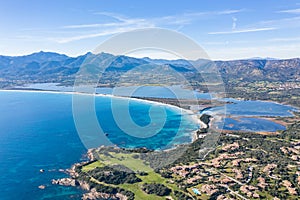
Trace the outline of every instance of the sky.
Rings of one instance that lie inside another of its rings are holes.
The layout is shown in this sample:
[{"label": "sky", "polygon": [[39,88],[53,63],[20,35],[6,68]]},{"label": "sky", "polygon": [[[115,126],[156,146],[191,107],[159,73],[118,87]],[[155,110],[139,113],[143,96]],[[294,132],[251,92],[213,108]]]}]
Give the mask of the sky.
[{"label": "sky", "polygon": [[[143,1],[139,0],[52,0],[48,1],[44,0],[0,0],[0,55],[8,55],[13,56],[24,55],[40,51],[48,51],[61,53],[71,56],[78,56],[92,51],[100,44],[115,35],[139,28],[164,28],[176,31],[187,36],[199,44],[207,53],[212,60],[228,60],[258,57],[283,58],[291,58],[300,57],[300,0],[189,0],[182,1],[160,0]],[[154,54],[149,57],[167,57],[162,54]]]}]

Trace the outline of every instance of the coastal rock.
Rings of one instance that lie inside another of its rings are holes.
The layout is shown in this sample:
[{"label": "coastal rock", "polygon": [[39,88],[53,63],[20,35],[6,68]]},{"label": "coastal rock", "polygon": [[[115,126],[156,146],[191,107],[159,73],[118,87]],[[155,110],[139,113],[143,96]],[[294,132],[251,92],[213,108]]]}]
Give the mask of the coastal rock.
[{"label": "coastal rock", "polygon": [[82,189],[85,190],[89,191],[90,189],[90,188],[89,184],[84,181],[79,181],[79,184]]},{"label": "coastal rock", "polygon": [[65,173],[66,171],[64,169],[60,169],[57,171]]},{"label": "coastal rock", "polygon": [[52,182],[52,184],[54,184],[66,186],[78,186],[79,184],[77,180],[70,178],[64,178],[60,179],[56,179],[58,180],[53,179]]},{"label": "coastal rock", "polygon": [[69,174],[72,178],[74,178],[78,177],[78,173],[76,171],[76,167],[83,165],[79,163],[75,163],[77,164],[74,164],[71,168],[66,170],[67,174],[68,172]]},{"label": "coastal rock", "polygon": [[90,161],[94,161],[95,159],[93,152],[94,149],[89,149],[87,153],[87,155]]},{"label": "coastal rock", "polygon": [[43,190],[44,189],[47,187],[45,185],[41,185],[39,186],[38,187],[38,188]]}]

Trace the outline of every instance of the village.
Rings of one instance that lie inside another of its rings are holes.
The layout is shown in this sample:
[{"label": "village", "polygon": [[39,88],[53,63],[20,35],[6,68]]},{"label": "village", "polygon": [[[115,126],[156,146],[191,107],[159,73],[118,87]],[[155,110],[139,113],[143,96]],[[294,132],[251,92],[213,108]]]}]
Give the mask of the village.
[{"label": "village", "polygon": [[[189,192],[194,198],[201,199],[211,199],[212,196],[219,200],[232,199],[297,199],[299,194],[300,178],[300,141],[292,140],[289,145],[279,147],[279,144],[273,145],[281,149],[277,156],[282,158],[289,163],[284,169],[286,174],[280,169],[278,161],[275,157],[272,163],[263,161],[259,157],[260,153],[267,155],[271,157],[275,156],[265,150],[263,145],[260,149],[248,148],[252,146],[249,137],[242,137],[241,135],[227,134],[222,137],[223,143],[217,147],[215,151],[202,160],[185,165],[177,165],[169,169],[173,177],[172,181],[178,184]],[[266,140],[273,144],[280,141],[280,146],[282,143],[281,139],[274,137],[272,139],[268,138]],[[255,138],[250,139],[254,142]],[[253,154],[260,151],[259,154]]]}]

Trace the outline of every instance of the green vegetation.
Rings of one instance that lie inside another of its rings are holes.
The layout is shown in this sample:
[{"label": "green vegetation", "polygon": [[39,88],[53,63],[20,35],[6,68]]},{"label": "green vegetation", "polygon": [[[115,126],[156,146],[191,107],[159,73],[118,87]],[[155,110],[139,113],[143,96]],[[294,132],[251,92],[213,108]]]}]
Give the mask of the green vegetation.
[{"label": "green vegetation", "polygon": [[[174,199],[186,200],[195,199],[240,198],[255,199],[272,199],[276,197],[282,199],[296,199],[300,193],[299,181],[300,171],[299,167],[300,155],[299,148],[300,150],[300,122],[296,121],[288,126],[287,130],[283,131],[278,135],[263,135],[246,132],[230,132],[230,134],[220,134],[209,130],[208,135],[204,138],[200,138],[186,147],[182,146],[175,149],[161,153],[145,150],[147,149],[128,150],[111,147],[103,147],[93,150],[93,154],[98,160],[90,162],[76,168],[78,175],[77,180],[85,182],[97,191],[112,194],[124,194],[130,199],[159,199],[166,199],[168,195]],[[153,163],[158,163],[160,160],[175,155],[179,150],[184,151],[181,157],[170,165],[152,170]],[[204,143],[216,148],[209,149],[205,151],[206,157],[201,157],[202,147]],[[196,188],[202,194],[195,194],[192,190]],[[216,137],[220,139],[215,140]]]},{"label": "green vegetation", "polygon": [[184,200],[192,200],[192,198],[184,193],[180,191],[174,191],[174,194],[177,199]]},{"label": "green vegetation", "polygon": [[158,196],[166,196],[170,194],[171,193],[171,189],[170,189],[164,185],[163,184],[155,183],[144,183],[142,186],[143,191],[144,191],[148,194],[156,194]]},{"label": "green vegetation", "polygon": [[142,160],[137,157],[139,157],[137,153],[134,153],[128,152],[124,150],[122,152],[121,148],[120,150],[111,152],[106,151],[105,153],[100,150],[100,151],[96,153],[98,155],[96,155],[98,159],[102,163],[106,165],[118,164],[123,165],[130,169],[134,171],[137,171],[142,170],[146,172],[148,171],[152,171],[152,168],[148,165]]},{"label": "green vegetation", "polygon": [[84,172],[87,172],[96,168],[97,167],[104,167],[105,165],[99,161],[94,161],[96,162],[93,162],[87,165],[83,166],[81,170]]},{"label": "green vegetation", "polygon": [[[103,192],[104,190],[100,190],[100,187],[106,186],[108,193],[113,194],[129,191],[133,192],[134,198],[143,200],[146,199],[166,199],[162,197],[168,195],[175,196],[171,191],[180,189],[174,184],[170,183],[168,178],[163,177],[146,164],[145,161],[140,159],[141,155],[132,150],[127,151],[123,149],[109,147],[96,149],[93,153],[99,160],[85,164],[76,168],[79,175],[76,179],[87,182],[92,188],[96,188],[99,191]],[[168,189],[157,187],[162,190],[156,190],[153,194],[150,190],[148,193],[144,191],[145,186],[155,187],[151,184],[161,183]]]},{"label": "green vegetation", "polygon": [[[300,192],[300,169],[299,165],[300,157],[300,128],[300,122],[295,122],[279,135],[263,135],[246,132],[232,132],[229,134],[222,134],[217,143],[217,148],[209,153],[204,159],[196,159],[195,157],[199,151],[199,145],[201,146],[203,139],[199,139],[190,145],[186,154],[173,165],[160,170],[169,175],[170,179],[176,183],[183,191],[187,191],[197,199],[215,199],[219,196],[230,198],[239,198],[240,195],[248,199],[272,199],[276,197],[283,199],[297,199]],[[193,194],[192,188],[197,188],[202,191],[201,195],[197,195]],[[230,188],[229,192],[226,188]]]},{"label": "green vegetation", "polygon": [[132,184],[137,182],[141,182],[141,179],[137,177],[135,173],[118,170],[116,170],[113,168],[107,166],[101,167],[103,168],[97,167],[87,172],[89,175],[99,182],[103,182],[109,184],[117,185],[127,183]]}]

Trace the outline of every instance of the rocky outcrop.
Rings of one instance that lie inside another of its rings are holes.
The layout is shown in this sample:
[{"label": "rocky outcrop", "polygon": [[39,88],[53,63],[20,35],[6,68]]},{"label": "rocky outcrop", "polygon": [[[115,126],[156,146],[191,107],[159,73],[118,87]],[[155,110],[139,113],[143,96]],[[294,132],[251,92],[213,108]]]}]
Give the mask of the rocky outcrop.
[{"label": "rocky outcrop", "polygon": [[63,178],[61,179],[54,179],[52,180],[52,184],[54,184],[66,186],[74,186],[72,187],[76,186],[79,186],[79,182],[77,180],[70,178]]},{"label": "rocky outcrop", "polygon": [[89,190],[91,189],[89,184],[87,182],[83,181],[79,181],[79,184],[82,189],[87,191],[91,191]]},{"label": "rocky outcrop", "polygon": [[46,188],[46,186],[45,185],[41,185],[37,187],[42,190]]},{"label": "rocky outcrop", "polygon": [[94,149],[89,149],[87,153],[87,155],[90,161],[94,161],[95,159],[94,154],[93,153]]}]

